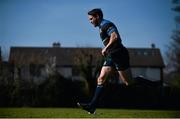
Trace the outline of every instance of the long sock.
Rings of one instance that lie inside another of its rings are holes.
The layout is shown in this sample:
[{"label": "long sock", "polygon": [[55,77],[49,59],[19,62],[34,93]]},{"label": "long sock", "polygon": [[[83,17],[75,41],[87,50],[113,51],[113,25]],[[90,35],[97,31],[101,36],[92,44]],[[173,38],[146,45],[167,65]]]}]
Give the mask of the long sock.
[{"label": "long sock", "polygon": [[95,108],[97,103],[102,91],[103,87],[103,85],[97,85],[95,93],[93,98],[90,103],[90,106]]}]

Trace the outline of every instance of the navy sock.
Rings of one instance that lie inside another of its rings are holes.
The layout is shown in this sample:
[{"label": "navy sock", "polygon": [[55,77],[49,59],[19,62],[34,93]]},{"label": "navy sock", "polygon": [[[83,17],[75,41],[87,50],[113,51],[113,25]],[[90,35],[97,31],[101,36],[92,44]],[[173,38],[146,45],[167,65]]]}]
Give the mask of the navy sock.
[{"label": "navy sock", "polygon": [[103,85],[97,85],[95,93],[93,98],[90,103],[90,106],[95,108],[97,103],[102,91],[103,87]]}]

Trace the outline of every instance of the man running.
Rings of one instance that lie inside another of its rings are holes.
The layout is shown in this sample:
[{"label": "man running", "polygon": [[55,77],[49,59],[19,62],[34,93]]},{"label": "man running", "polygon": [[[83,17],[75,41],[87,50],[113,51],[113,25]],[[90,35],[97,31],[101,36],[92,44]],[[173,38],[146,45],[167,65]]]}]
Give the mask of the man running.
[{"label": "man running", "polygon": [[94,114],[95,112],[98,100],[103,88],[103,86],[105,82],[106,77],[113,73],[114,69],[115,70],[117,71],[119,75],[119,79],[122,80],[123,83],[128,86],[129,82],[132,78],[129,61],[129,54],[127,49],[123,46],[118,30],[115,25],[111,22],[107,20],[103,19],[103,13],[101,9],[92,9],[92,10],[88,12],[88,18],[90,22],[90,23],[94,25],[94,27],[99,27],[100,36],[105,47],[103,48],[101,52],[104,57],[105,60],[103,65],[99,76],[97,79],[97,85],[95,93],[93,98],[90,103],[86,104],[81,103],[77,103],[78,106],[87,111],[91,114]]}]

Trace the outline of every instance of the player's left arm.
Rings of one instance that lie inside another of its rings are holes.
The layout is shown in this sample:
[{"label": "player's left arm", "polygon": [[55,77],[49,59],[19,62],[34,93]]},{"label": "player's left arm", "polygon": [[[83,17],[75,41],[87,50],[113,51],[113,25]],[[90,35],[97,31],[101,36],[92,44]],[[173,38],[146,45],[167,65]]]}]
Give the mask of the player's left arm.
[{"label": "player's left arm", "polygon": [[107,45],[103,48],[102,53],[103,56],[107,54],[108,52],[107,53],[108,49],[109,48],[110,48],[113,43],[117,41],[119,36],[117,32],[116,31],[112,31],[110,34],[110,39]]}]

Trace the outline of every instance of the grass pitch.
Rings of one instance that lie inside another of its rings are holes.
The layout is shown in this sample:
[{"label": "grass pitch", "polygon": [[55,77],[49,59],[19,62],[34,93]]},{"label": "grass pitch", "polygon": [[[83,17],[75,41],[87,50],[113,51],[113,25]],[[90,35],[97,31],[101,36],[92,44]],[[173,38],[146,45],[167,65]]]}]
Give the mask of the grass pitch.
[{"label": "grass pitch", "polygon": [[97,109],[95,115],[90,115],[85,112],[85,111],[78,108],[0,108],[0,118],[180,118],[180,111],[170,110],[145,110],[127,109]]}]

